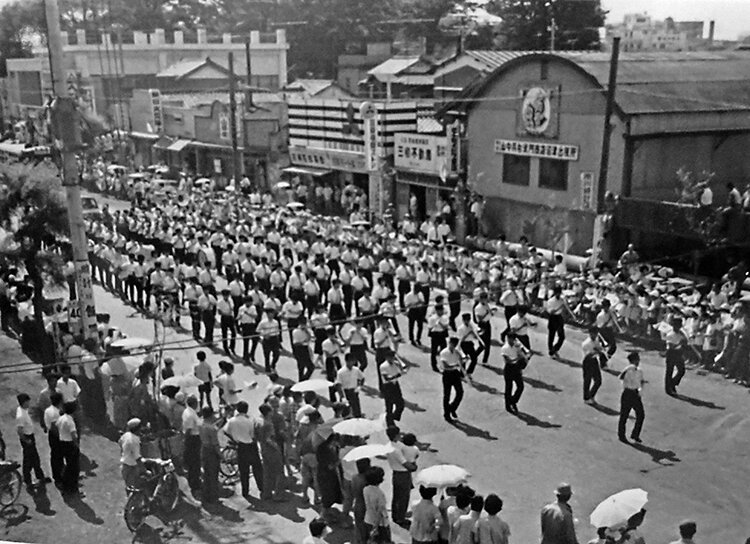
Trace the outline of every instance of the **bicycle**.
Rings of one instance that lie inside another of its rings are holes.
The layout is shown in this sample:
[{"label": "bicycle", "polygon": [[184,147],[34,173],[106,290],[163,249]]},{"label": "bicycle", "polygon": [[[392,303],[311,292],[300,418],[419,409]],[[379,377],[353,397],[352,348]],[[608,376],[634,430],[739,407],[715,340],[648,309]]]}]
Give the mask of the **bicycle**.
[{"label": "bicycle", "polygon": [[220,449],[220,461],[219,470],[223,485],[229,485],[237,483],[239,480],[238,457],[238,446],[236,442],[230,438],[227,444]]},{"label": "bicycle", "polygon": [[19,497],[22,486],[22,477],[19,471],[20,463],[13,461],[0,461],[0,506],[7,507],[13,504]]},{"label": "bicycle", "polygon": [[179,498],[179,483],[174,472],[175,468],[171,460],[149,459],[143,462],[147,468],[147,472],[136,487],[128,487],[128,497],[124,511],[124,517],[126,525],[130,531],[135,533],[141,527],[148,516],[153,513],[168,514],[176,508]]}]

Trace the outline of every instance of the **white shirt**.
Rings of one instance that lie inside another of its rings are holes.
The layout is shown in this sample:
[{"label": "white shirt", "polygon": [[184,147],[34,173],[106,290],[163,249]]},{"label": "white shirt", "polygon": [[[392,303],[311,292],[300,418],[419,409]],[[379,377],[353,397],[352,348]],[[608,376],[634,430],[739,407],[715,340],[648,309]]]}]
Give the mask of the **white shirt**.
[{"label": "white shirt", "polygon": [[61,442],[72,442],[74,439],[74,435],[76,432],[76,427],[75,422],[73,418],[70,414],[62,414],[57,422],[57,426],[59,434],[59,438]]},{"label": "white shirt", "polygon": [[80,387],[76,381],[71,377],[66,384],[63,378],[59,378],[56,384],[56,390],[61,393],[64,403],[75,402],[80,394]]},{"label": "white shirt", "polygon": [[513,345],[506,343],[501,347],[501,354],[506,360],[507,363],[513,364],[517,363],[520,356],[520,349],[517,345]]},{"label": "white shirt", "polygon": [[601,352],[602,348],[601,344],[598,339],[592,339],[588,336],[582,343],[581,347],[584,355],[584,357],[596,352]]},{"label": "white shirt", "polygon": [[640,390],[644,380],[642,371],[636,366],[631,364],[625,368],[621,374],[624,389],[636,390]]},{"label": "white shirt", "polygon": [[712,205],[713,199],[713,192],[709,187],[705,187],[700,197],[700,201],[701,205],[708,206]]},{"label": "white shirt", "polygon": [[16,421],[16,427],[21,429],[22,434],[27,435],[33,435],[33,423],[27,409],[24,409],[19,406],[16,410],[15,423]]},{"label": "white shirt", "polygon": [[119,443],[122,452],[120,461],[122,465],[136,466],[138,461],[141,457],[141,442],[140,437],[128,431],[121,436]]},{"label": "white shirt", "polygon": [[336,383],[341,385],[343,389],[355,389],[365,378],[360,368],[355,366],[350,369],[345,366],[337,372]]},{"label": "white shirt", "polygon": [[510,330],[518,335],[523,336],[528,335],[528,329],[529,322],[526,316],[522,316],[519,314],[514,314],[509,321],[509,326]]},{"label": "white shirt", "polygon": [[53,406],[49,406],[44,410],[43,418],[45,425],[48,430],[59,420],[61,416],[60,411],[57,407]]},{"label": "white shirt", "polygon": [[187,435],[198,435],[201,422],[200,419],[194,409],[188,406],[184,410],[181,417],[182,419],[182,432]]},{"label": "white shirt", "polygon": [[559,297],[555,296],[547,300],[546,305],[546,309],[549,314],[554,315],[562,315],[564,306],[563,300]]},{"label": "white shirt", "polygon": [[238,414],[229,419],[224,430],[235,441],[239,443],[248,444],[254,442],[255,422],[248,415]]}]

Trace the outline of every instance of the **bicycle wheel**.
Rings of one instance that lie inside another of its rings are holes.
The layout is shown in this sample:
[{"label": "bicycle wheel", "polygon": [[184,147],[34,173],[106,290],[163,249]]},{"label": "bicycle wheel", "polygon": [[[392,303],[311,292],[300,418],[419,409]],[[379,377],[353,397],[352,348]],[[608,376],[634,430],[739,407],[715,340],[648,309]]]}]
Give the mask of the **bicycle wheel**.
[{"label": "bicycle wheel", "polygon": [[221,457],[219,469],[220,473],[224,480],[224,483],[229,483],[236,482],[239,477],[239,472],[237,462],[237,449],[232,446],[225,446],[220,450]]},{"label": "bicycle wheel", "polygon": [[0,476],[0,504],[4,507],[8,506],[14,503],[19,497],[22,485],[22,478],[18,470],[13,470],[5,473]]},{"label": "bicycle wheel", "polygon": [[171,513],[175,508],[179,499],[179,483],[177,478],[174,473],[170,473],[164,475],[159,483],[157,494],[160,506],[165,513]]},{"label": "bicycle wheel", "polygon": [[149,501],[145,494],[140,491],[135,491],[129,496],[124,509],[124,517],[126,525],[131,532],[136,532],[144,522],[146,518],[150,513]]}]

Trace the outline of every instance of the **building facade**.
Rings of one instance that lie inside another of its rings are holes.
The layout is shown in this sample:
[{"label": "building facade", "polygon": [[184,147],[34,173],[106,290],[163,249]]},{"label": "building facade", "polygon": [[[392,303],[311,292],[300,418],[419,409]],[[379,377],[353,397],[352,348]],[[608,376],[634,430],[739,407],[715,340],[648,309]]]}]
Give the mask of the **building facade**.
[{"label": "building facade", "polygon": [[[471,87],[449,108],[466,111],[468,187],[486,198],[485,214],[492,234],[505,232],[511,240],[526,235],[532,243],[545,247],[555,246],[561,232],[568,233],[572,252],[581,254],[592,245],[602,154],[609,56],[601,53],[533,53],[506,62],[479,85]],[[622,54],[619,65],[615,113],[612,117],[606,191],[627,198],[667,201],[678,199],[676,172],[681,169],[697,173],[707,171],[715,173],[715,200],[723,199],[726,182],[744,185],[750,174],[750,157],[741,151],[750,145],[750,103],[743,99],[750,90],[750,83],[741,75],[750,70],[750,56],[746,53]],[[634,218],[628,225],[629,237],[645,248],[656,242],[649,237],[645,218]]]},{"label": "building facade", "polygon": [[710,23],[708,40],[703,38],[704,28],[704,21],[675,21],[671,17],[659,22],[646,13],[626,14],[622,23],[606,26],[606,45],[610,47],[614,37],[619,37],[621,41],[621,50],[627,52],[650,51],[689,51],[699,49],[713,41],[714,22]]},{"label": "building facade", "polygon": [[[224,66],[229,52],[235,53],[235,69],[238,76],[246,75],[245,40],[226,33],[217,38],[207,36],[206,30],[186,31],[157,29],[151,33],[133,32],[120,35],[107,33],[92,36],[81,30],[69,35],[63,32],[67,83],[70,92],[82,97],[89,103],[91,110],[109,119],[112,125],[124,129],[129,129],[129,100],[134,89],[158,88],[158,75],[179,62],[204,60],[208,57]],[[51,78],[46,48],[34,50],[35,57],[26,59],[8,59],[8,107],[10,115],[21,118],[40,109],[52,93]],[[276,91],[287,83],[287,43],[284,29],[271,34],[254,31],[247,38],[250,42],[252,83]]]}]

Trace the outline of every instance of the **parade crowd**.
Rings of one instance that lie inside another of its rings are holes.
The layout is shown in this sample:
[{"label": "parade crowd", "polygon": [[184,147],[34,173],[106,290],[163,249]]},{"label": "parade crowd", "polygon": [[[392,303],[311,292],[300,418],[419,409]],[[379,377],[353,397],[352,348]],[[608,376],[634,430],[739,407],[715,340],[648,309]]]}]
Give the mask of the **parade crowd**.
[{"label": "parade crowd", "polygon": [[[155,195],[145,182],[133,187],[131,208],[125,211],[108,210],[87,221],[93,279],[146,316],[157,316],[166,326],[186,327],[203,347],[194,363],[195,395],[177,383],[168,350],[155,346],[129,352],[116,350],[117,330],[101,322],[102,346],[89,346],[62,327],[63,360],[35,405],[41,425],[49,434],[52,477],[65,493],[79,493],[77,463],[81,408],[110,406],[112,424],[121,431],[122,471],[125,487],[136,487],[145,470],[146,444],[156,441],[177,457],[194,497],[209,505],[219,501],[223,443],[235,448],[242,496],[249,499],[251,475],[262,500],[287,501],[289,480],[299,479],[300,496],[320,507],[320,518],[311,523],[307,544],[322,542],[328,526],[353,527],[352,540],[362,544],[391,541],[390,522],[409,528],[413,543],[505,544],[512,532],[500,516],[504,502],[495,493],[482,497],[466,485],[432,486],[412,481],[420,463],[416,437],[398,428],[406,403],[399,383],[408,378],[408,366],[399,355],[400,345],[428,343],[432,370],[442,375],[444,420],[457,420],[465,388],[478,364],[503,366],[506,411],[517,414],[524,390],[523,371],[542,350],[555,359],[565,341],[565,322],[586,326],[589,333],[582,345],[583,402],[593,403],[620,334],[658,340],[665,351],[665,393],[675,396],[688,363],[723,372],[738,383],[750,382],[750,344],[745,311],[738,299],[747,271],[744,261],[731,269],[724,281],[706,288],[675,278],[669,269],[644,264],[631,246],[614,266],[584,264],[573,271],[561,254],[548,258],[524,240],[512,245],[501,238],[493,254],[468,251],[451,243],[450,218],[439,216],[419,223],[410,215],[395,228],[384,222],[368,224],[362,214],[365,202],[352,198],[345,218],[310,214],[300,202],[275,206],[272,194],[200,190]],[[345,462],[345,456],[370,436],[335,433],[335,424],[348,418],[365,418],[359,397],[366,382],[375,383],[385,405],[380,433],[392,479],[390,508],[381,487],[386,473],[367,457]],[[639,442],[645,415],[640,395],[643,381],[638,352],[631,352],[620,376],[622,391],[618,438]],[[570,485],[562,484],[555,490],[556,500],[541,511],[542,544],[575,544]],[[18,311],[29,295],[22,270],[6,269],[0,282],[0,308],[3,330],[22,333],[25,319]],[[25,483],[47,482],[35,446],[30,395],[20,394],[16,421],[24,453]],[[235,380],[236,365],[262,368],[270,381],[264,402],[255,409],[239,398],[241,392],[260,385]],[[300,383],[310,381],[316,371],[329,382],[322,391],[278,385],[277,366],[282,350],[293,354]],[[601,527],[595,543],[644,542],[638,532],[645,510],[615,527]],[[544,349],[530,344],[529,328],[537,326],[539,314],[546,318],[549,339]],[[689,544],[697,529],[693,521],[679,525],[680,543]],[[490,320],[499,313],[505,317],[505,328],[496,335]],[[324,422],[320,405],[330,405],[335,417]],[[409,497],[416,483],[420,500],[410,508]],[[625,427],[631,410],[637,416],[629,436]],[[406,315],[407,330],[400,330],[398,315]],[[172,440],[154,439],[171,430]],[[224,358],[212,364],[216,351]]]}]

